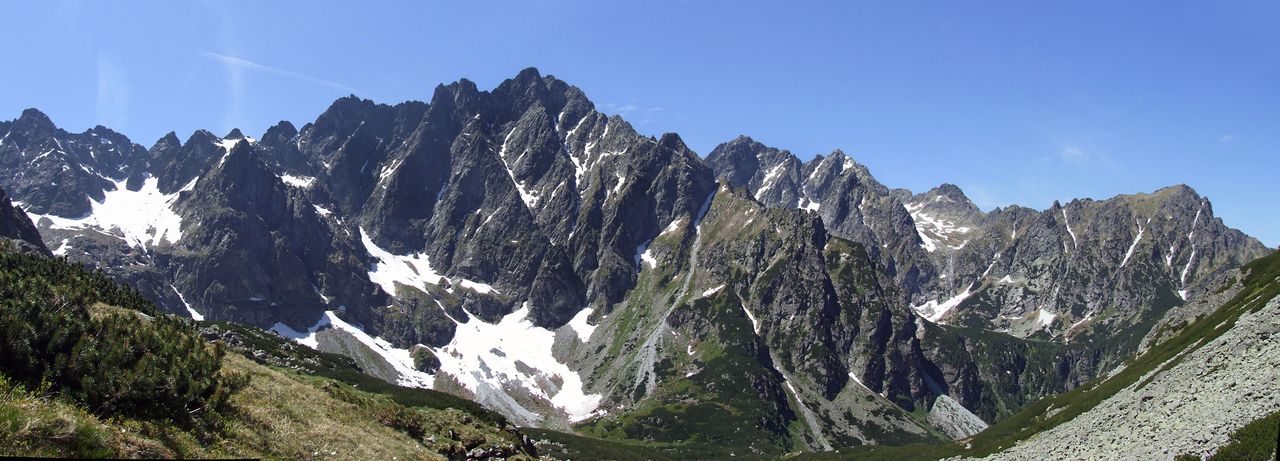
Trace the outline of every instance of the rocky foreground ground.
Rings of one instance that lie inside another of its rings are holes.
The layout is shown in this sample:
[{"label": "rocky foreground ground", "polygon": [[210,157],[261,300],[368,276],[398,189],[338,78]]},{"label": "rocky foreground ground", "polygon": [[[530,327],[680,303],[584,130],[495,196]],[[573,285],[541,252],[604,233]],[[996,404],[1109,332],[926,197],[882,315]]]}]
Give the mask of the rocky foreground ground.
[{"label": "rocky foreground ground", "polygon": [[996,459],[1170,459],[1183,453],[1206,457],[1228,442],[1229,434],[1248,423],[1280,410],[1280,394],[1275,391],[1280,375],[1280,298],[1276,298],[1258,312],[1243,315],[1232,329],[1205,346],[1187,355],[1183,361],[1139,388],[1144,379],[1117,394],[1083,415],[990,458]]}]

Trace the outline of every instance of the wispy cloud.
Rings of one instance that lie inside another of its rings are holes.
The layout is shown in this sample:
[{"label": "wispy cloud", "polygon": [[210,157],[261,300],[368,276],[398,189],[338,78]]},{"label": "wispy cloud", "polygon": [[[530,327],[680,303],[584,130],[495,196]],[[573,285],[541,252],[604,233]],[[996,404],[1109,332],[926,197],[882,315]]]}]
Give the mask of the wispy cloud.
[{"label": "wispy cloud", "polygon": [[1088,159],[1089,153],[1079,146],[1075,145],[1067,145],[1061,147],[1058,154],[1061,159],[1066,161],[1075,163],[1082,162]]},{"label": "wispy cloud", "polygon": [[1224,134],[1218,137],[1218,142],[1224,144],[1233,142],[1235,140],[1235,136],[1232,134]]},{"label": "wispy cloud", "polygon": [[130,94],[126,72],[116,59],[106,55],[99,55],[97,66],[98,79],[97,84],[96,104],[97,118],[101,124],[117,129],[123,128],[127,125]]},{"label": "wispy cloud", "polygon": [[[620,104],[616,103],[604,103],[599,106],[605,112],[613,113],[625,117],[633,115],[652,115],[665,109],[661,107],[643,107],[633,103]],[[645,120],[652,121],[650,118]]]},{"label": "wispy cloud", "polygon": [[236,57],[206,51],[201,54],[207,57],[222,63],[232,72],[233,86],[240,83],[234,81],[242,78],[241,70],[249,70],[278,75],[340,90],[349,93],[358,94],[359,92],[349,86],[336,82],[272,67]]}]

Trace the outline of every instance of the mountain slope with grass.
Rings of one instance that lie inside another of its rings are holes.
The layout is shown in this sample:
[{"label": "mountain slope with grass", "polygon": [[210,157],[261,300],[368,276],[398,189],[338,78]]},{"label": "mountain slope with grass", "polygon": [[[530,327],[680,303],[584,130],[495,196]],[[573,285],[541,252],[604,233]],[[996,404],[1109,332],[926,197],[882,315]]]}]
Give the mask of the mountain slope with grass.
[{"label": "mountain slope with grass", "polygon": [[[7,242],[0,250],[0,328],[6,333],[0,343],[0,451],[8,455],[67,457],[252,457],[302,459],[445,459],[458,456],[535,458],[533,445],[500,416],[454,397],[425,390],[398,388],[364,375],[340,357],[321,357],[310,349],[293,350],[289,341],[258,331],[257,350],[240,341],[228,348],[223,341],[207,342],[193,322],[160,313],[134,290],[117,284],[102,274],[73,263],[17,251]],[[328,378],[261,359],[267,356],[290,357],[293,363],[330,364],[326,371],[343,379]],[[366,381],[376,385],[357,388]]]}]

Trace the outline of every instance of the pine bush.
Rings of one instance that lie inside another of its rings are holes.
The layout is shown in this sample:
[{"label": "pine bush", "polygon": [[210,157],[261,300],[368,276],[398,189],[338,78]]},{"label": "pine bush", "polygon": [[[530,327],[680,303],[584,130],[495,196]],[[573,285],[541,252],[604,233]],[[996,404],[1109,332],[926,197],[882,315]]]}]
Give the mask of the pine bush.
[{"label": "pine bush", "polygon": [[[0,358],[0,371],[30,388],[47,388],[50,392],[78,402],[100,416],[122,415],[136,418],[168,421],[190,428],[215,429],[228,411],[228,398],[248,381],[244,377],[226,376],[220,371],[225,351],[220,343],[206,343],[190,321],[161,314],[133,288],[117,284],[100,272],[60,259],[49,259],[0,247]],[[90,306],[115,306],[99,316],[90,315]]]}]

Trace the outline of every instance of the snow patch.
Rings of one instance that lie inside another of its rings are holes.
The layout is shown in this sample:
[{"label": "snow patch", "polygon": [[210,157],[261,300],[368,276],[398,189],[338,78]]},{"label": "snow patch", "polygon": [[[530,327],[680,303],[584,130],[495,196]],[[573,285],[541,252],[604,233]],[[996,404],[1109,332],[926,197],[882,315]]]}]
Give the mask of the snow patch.
[{"label": "snow patch", "polygon": [[799,203],[798,208],[807,210],[815,212],[818,212],[820,208],[820,203],[813,201],[807,197],[804,197]]},{"label": "snow patch", "polygon": [[115,183],[115,190],[107,191],[102,202],[92,201],[90,214],[80,218],[67,218],[51,215],[30,214],[34,223],[49,218],[54,229],[79,230],[94,228],[124,240],[131,246],[138,247],[154,246],[163,242],[176,243],[181,239],[182,218],[171,209],[179,193],[164,195],[158,190],[158,178],[147,178],[137,192],[126,189],[126,179]]},{"label": "snow patch", "polygon": [[852,380],[860,386],[869,391],[871,390],[860,380],[860,378],[854,373],[849,371],[848,375]]},{"label": "snow patch", "polygon": [[224,154],[220,159],[218,165],[220,166],[225,162],[226,158],[231,152],[232,149],[242,140],[252,144],[257,143],[253,138],[245,137],[244,138],[232,139],[221,139],[214,143],[224,150]]},{"label": "snow patch", "polygon": [[192,307],[185,299],[183,295],[175,286],[171,284],[171,288],[173,291],[179,298],[194,321],[201,321],[206,320],[204,316],[192,308]]},{"label": "snow patch", "polygon": [[920,306],[912,306],[912,309],[927,320],[937,323],[949,312],[956,307],[973,294],[970,290],[973,287],[969,287],[962,292],[945,301],[931,300]]},{"label": "snow patch", "polygon": [[757,200],[760,200],[766,190],[770,189],[774,184],[781,173],[785,165],[784,163],[780,163],[771,169],[762,179],[761,186],[754,195]]},{"label": "snow patch", "polygon": [[326,217],[332,214],[331,210],[321,206],[317,205],[313,205],[314,209],[316,213],[323,217]]},{"label": "snow patch", "polygon": [[1075,322],[1068,327],[1067,331],[1071,331],[1075,329],[1085,323],[1093,319],[1094,315],[1092,312],[1081,319]]},{"label": "snow patch", "polygon": [[615,176],[617,180],[614,186],[610,192],[606,194],[606,199],[607,201],[609,196],[616,195],[621,191],[624,186],[626,182],[626,177],[619,171],[615,171]]},{"label": "snow patch", "polygon": [[[576,422],[593,416],[603,396],[596,394],[585,394],[580,376],[552,356],[555,333],[533,325],[528,316],[530,310],[527,301],[521,308],[504,317],[494,325],[473,317],[458,325],[453,339],[435,353],[441,362],[440,372],[453,376],[472,393],[499,391],[510,386],[522,386],[533,395],[548,399],[554,406],[568,413],[570,421]],[[561,384],[556,386],[557,377]]]},{"label": "snow patch", "polygon": [[279,176],[282,181],[287,185],[298,188],[306,189],[311,187],[315,181],[315,177],[301,176],[295,176],[287,174],[284,174]]},{"label": "snow patch", "polygon": [[[904,206],[913,219],[918,235],[922,238],[921,247],[931,253],[939,247],[939,241],[945,239],[968,234],[972,229],[966,226],[961,226],[947,220],[934,217],[922,211],[927,203],[909,203]],[[968,242],[967,240],[958,246],[952,245],[946,245],[955,250],[963,248]]]},{"label": "snow patch", "polygon": [[597,326],[588,324],[588,319],[593,312],[593,308],[585,308],[577,313],[567,324],[576,334],[581,342],[587,342]]},{"label": "snow patch", "polygon": [[1052,324],[1055,319],[1056,319],[1057,315],[1047,311],[1043,309],[1038,309],[1036,317],[1036,322],[1039,328],[1046,328]]},{"label": "snow patch", "polygon": [[[1138,223],[1139,231],[1134,241],[1128,249],[1119,267],[1124,267],[1133,254],[1140,241],[1143,236],[1145,229],[1142,223]],[[1147,219],[1147,224],[1149,225],[1151,219]]]},{"label": "snow patch", "polygon": [[645,264],[651,269],[657,267],[658,263],[651,250],[650,247],[652,240],[650,240],[643,243],[636,248],[636,252],[634,256],[634,260],[638,270],[642,270]]},{"label": "snow patch", "polygon": [[59,247],[51,252],[54,256],[64,256],[69,249],[72,247],[68,245],[70,239],[63,239],[61,242]]},{"label": "snow patch", "polygon": [[758,335],[760,332],[760,325],[758,321],[746,306],[744,303],[742,307],[747,316],[751,322],[753,327],[753,331]]},{"label": "snow patch", "polygon": [[372,337],[361,329],[344,321],[335,315],[334,311],[326,311],[321,319],[305,333],[295,331],[281,323],[276,323],[270,330],[313,348],[319,348],[316,332],[329,328],[341,330],[349,334],[381,357],[394,368],[398,375],[397,384],[408,387],[431,388],[435,376],[420,371],[415,368],[413,359],[410,354],[409,350],[397,348],[384,339]]},{"label": "snow patch", "polygon": [[664,229],[659,235],[665,235],[674,232],[680,228],[680,225],[683,221],[683,215],[671,221]]},{"label": "snow patch", "polygon": [[1076,235],[1071,228],[1068,216],[1067,215],[1065,207],[1061,209],[1065,228],[1072,238],[1073,246],[1078,248],[1078,240]]},{"label": "snow patch", "polygon": [[[704,298],[709,297],[717,293],[722,290],[726,286],[723,284],[710,289],[708,289],[702,292],[701,297]],[[754,318],[753,321],[754,324]]]},{"label": "snow patch", "polygon": [[1180,283],[1183,289],[1179,290],[1179,295],[1184,301],[1188,299],[1187,279],[1190,274],[1191,269],[1197,255],[1197,250],[1195,242],[1193,238],[1197,226],[1204,207],[1204,201],[1202,200],[1201,204],[1197,211],[1189,232],[1187,235],[1187,239],[1191,246],[1192,251],[1190,256],[1180,275]]},{"label": "snow patch", "polygon": [[462,287],[484,294],[496,294],[500,292],[490,285],[485,283],[476,282],[466,279],[458,279],[457,282]]},{"label": "snow patch", "polygon": [[381,286],[385,292],[392,296],[396,295],[395,282],[418,288],[424,292],[427,290],[426,285],[439,285],[443,277],[433,270],[426,255],[421,253],[404,256],[395,255],[382,249],[375,244],[364,230],[360,227],[361,240],[367,252],[378,260],[368,273],[370,281]]},{"label": "snow patch", "polygon": [[921,243],[920,246],[928,252],[933,252],[937,249],[937,245],[935,241],[928,237],[926,233],[918,232],[921,239]]},{"label": "snow patch", "polygon": [[514,174],[507,162],[506,157],[509,141],[516,131],[513,128],[506,136],[499,152],[501,162],[516,188],[522,200],[530,210],[535,208],[539,199],[538,195],[526,189],[524,183],[515,179]]}]

